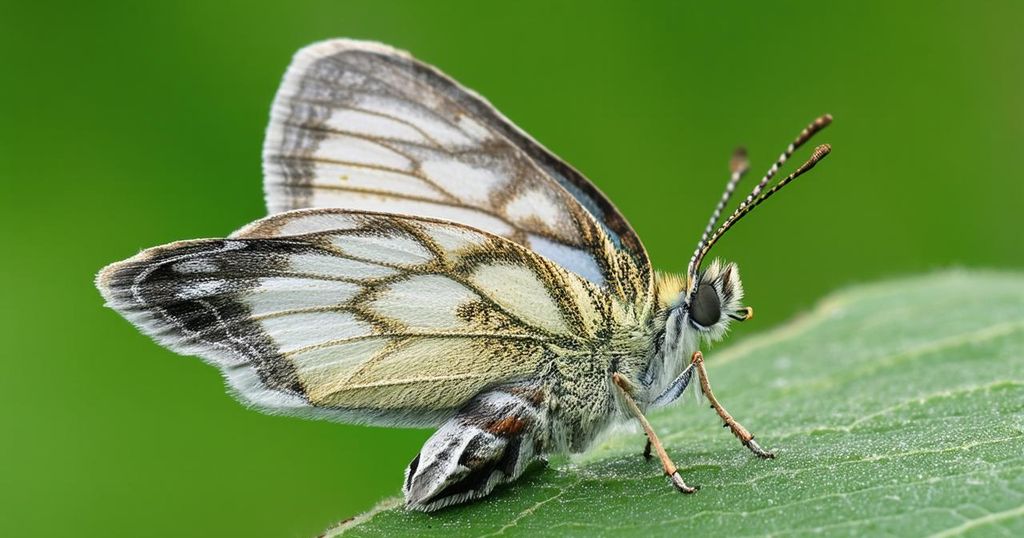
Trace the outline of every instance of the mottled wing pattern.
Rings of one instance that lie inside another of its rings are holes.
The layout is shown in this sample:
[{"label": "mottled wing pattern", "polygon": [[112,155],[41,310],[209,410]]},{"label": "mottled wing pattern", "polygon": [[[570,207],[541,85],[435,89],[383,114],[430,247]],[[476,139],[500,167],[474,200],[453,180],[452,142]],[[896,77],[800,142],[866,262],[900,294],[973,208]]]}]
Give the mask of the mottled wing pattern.
[{"label": "mottled wing pattern", "polygon": [[439,423],[482,390],[499,383],[536,376],[557,350],[591,347],[609,322],[607,297],[599,288],[511,241],[458,224],[413,217],[332,210],[302,210],[276,215],[252,224],[228,238],[186,241],[149,249],[128,260],[106,267],[96,281],[109,305],[163,345],[184,354],[198,355],[220,367],[241,399],[270,412],[321,416],[344,421],[393,425],[426,425]]},{"label": "mottled wing pattern", "polygon": [[606,197],[591,182],[524,133],[483,99],[436,69],[384,44],[335,39],[310,46],[297,52],[274,101],[264,149],[265,188],[270,212],[312,207],[332,207],[433,217],[461,223],[510,239],[630,301],[649,301],[653,284],[646,254],[634,231]]}]

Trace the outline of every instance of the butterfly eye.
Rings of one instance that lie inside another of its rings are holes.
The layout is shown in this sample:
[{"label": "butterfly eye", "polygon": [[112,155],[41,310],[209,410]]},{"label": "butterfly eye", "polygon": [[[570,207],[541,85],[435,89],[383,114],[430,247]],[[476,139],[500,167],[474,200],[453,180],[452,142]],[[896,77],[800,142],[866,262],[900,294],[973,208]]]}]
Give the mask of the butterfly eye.
[{"label": "butterfly eye", "polygon": [[699,286],[695,297],[690,306],[691,315],[694,322],[703,327],[710,327],[717,323],[721,316],[721,305],[719,296],[717,292],[711,284],[707,284]]}]

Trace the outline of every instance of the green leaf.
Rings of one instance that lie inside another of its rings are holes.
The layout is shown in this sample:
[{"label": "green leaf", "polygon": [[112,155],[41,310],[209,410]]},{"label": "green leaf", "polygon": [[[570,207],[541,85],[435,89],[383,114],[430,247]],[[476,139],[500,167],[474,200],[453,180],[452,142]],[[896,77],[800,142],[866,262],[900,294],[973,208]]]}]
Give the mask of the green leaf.
[{"label": "green leaf", "polygon": [[709,375],[719,400],[778,457],[764,462],[754,457],[733,438],[707,406],[677,405],[652,414],[651,420],[688,483],[702,485],[700,492],[686,497],[672,489],[656,461],[645,462],[640,454],[645,440],[638,430],[621,429],[582,457],[558,460],[481,501],[431,514],[405,512],[397,498],[328,532],[357,536],[418,535],[422,536],[653,535],[735,536],[752,535],[987,535],[1024,536],[1024,275],[958,271],[858,287],[830,296],[811,313],[777,329],[725,349],[706,352]]}]

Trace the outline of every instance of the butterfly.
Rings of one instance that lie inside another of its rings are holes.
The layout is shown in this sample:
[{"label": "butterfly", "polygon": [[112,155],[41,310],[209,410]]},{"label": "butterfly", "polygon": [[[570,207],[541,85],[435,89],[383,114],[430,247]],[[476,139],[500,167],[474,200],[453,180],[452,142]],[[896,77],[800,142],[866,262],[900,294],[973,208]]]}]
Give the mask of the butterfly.
[{"label": "butterfly", "polygon": [[181,354],[201,357],[221,370],[232,393],[245,404],[266,412],[390,427],[438,427],[406,469],[403,487],[407,508],[428,511],[485,496],[549,454],[584,451],[608,426],[632,417],[640,422],[648,438],[645,456],[655,451],[669,480],[680,492],[691,492],[645,417],[646,411],[676,401],[697,374],[701,391],[743,445],[762,458],[772,458],[714,397],[699,347],[722,338],[731,322],[751,319],[736,264],[702,261],[725,231],[828,154],[829,145],[818,146],[808,161],[784,179],[766,187],[791,154],[832,121],[823,115],[803,131],[721,226],[719,217],[749,165],[742,149],[732,157],[730,178],[683,275],[655,272],[639,237],[616,207],[591,182],[512,123],[485,100],[436,69],[384,44],[341,39],[315,43],[297,52],[275,97],[263,150],[264,187],[269,215],[224,238],[182,241],[152,248],[102,269],[95,282],[107,304],[160,344]]}]

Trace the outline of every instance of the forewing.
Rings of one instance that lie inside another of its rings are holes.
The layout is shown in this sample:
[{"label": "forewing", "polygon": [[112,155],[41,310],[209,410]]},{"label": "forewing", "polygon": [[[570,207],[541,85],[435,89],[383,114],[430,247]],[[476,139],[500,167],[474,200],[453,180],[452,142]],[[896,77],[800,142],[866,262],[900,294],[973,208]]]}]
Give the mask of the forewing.
[{"label": "forewing", "polygon": [[333,207],[434,217],[461,223],[499,235],[527,247],[596,284],[632,300],[649,298],[652,283],[649,262],[637,235],[613,205],[590,181],[529,137],[482,98],[434,68],[384,44],[334,39],[298,51],[275,98],[264,148],[264,174],[268,208],[271,213],[309,207]]},{"label": "forewing", "polygon": [[160,343],[180,353],[200,356],[220,367],[240,398],[269,412],[322,416],[343,421],[395,425],[430,425],[442,421],[473,396],[490,385],[533,377],[559,349],[585,348],[608,322],[606,297],[598,288],[513,242],[461,225],[412,217],[329,210],[303,210],[262,219],[226,239],[185,241],[151,249],[102,270],[96,283],[111,306]]}]

